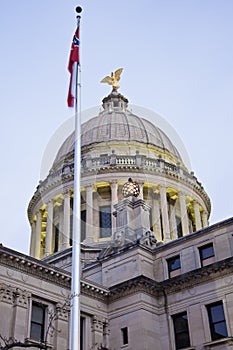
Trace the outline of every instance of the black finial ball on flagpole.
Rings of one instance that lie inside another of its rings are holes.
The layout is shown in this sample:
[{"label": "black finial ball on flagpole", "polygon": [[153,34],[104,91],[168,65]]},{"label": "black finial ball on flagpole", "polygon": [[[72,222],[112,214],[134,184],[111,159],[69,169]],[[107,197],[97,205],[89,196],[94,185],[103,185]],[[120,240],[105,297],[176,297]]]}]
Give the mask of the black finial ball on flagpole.
[{"label": "black finial ball on flagpole", "polygon": [[76,7],[76,11],[79,15],[82,11],[82,8],[79,6]]}]

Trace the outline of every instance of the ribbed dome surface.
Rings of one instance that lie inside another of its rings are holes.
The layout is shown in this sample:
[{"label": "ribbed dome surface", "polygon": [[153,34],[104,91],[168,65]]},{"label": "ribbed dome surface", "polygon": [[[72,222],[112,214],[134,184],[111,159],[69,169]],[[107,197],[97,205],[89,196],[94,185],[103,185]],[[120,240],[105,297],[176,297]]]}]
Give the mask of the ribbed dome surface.
[{"label": "ribbed dome surface", "polygon": [[[101,143],[113,143],[111,142],[124,143],[129,142],[142,144],[154,147],[171,154],[174,157],[179,161],[181,161],[181,156],[171,141],[164,132],[149,121],[145,119],[133,114],[126,109],[128,101],[120,94],[111,94],[103,100],[104,111],[100,112],[98,116],[92,118],[82,125],[81,134],[81,141],[82,149],[94,146]],[[66,155],[73,151],[74,147],[74,133],[72,133],[65,141],[58,152],[54,163],[56,163],[63,159]]]},{"label": "ribbed dome surface", "polygon": [[[91,119],[82,125],[81,138],[81,142],[82,148],[96,145],[96,144],[116,141],[117,142],[138,142],[142,144],[151,145],[159,148],[169,153],[179,160],[181,160],[179,153],[170,140],[163,131],[148,121],[135,115],[121,112],[116,112],[112,113],[104,113]],[[59,150],[56,157],[55,162],[56,163],[62,159],[74,149],[74,131],[65,141]]]}]

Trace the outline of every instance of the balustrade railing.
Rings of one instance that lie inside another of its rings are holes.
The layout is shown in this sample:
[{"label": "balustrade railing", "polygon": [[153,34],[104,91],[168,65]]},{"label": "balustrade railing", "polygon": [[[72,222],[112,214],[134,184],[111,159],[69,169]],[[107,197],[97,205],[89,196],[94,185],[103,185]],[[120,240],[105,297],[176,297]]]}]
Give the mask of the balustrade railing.
[{"label": "balustrade railing", "polygon": [[[175,165],[167,162],[160,158],[156,159],[152,158],[147,158],[146,156],[140,155],[130,156],[132,155],[117,155],[114,153],[109,155],[92,158],[83,158],[81,165],[81,171],[82,173],[88,170],[95,170],[101,168],[117,167],[121,166],[128,167],[134,166],[135,167],[152,171],[167,171],[178,174],[182,175],[197,183],[198,185],[202,187],[202,185],[193,174],[181,168],[179,164]],[[47,179],[40,183],[40,186],[46,185],[48,183],[57,178],[61,178],[68,175],[73,174],[73,165],[72,161],[63,165],[60,169],[50,173]]]}]

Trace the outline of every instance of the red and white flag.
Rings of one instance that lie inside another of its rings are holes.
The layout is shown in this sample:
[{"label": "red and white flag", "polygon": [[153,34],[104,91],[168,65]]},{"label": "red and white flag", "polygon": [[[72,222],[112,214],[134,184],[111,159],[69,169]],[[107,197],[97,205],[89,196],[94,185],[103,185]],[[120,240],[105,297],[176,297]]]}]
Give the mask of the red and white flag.
[{"label": "red and white flag", "polygon": [[70,54],[69,62],[68,66],[68,70],[70,73],[70,80],[68,96],[67,100],[68,106],[69,107],[74,107],[74,101],[77,97],[76,95],[78,78],[78,74],[79,56],[79,47],[80,43],[79,36],[79,29],[80,19],[78,16],[77,21],[77,26],[76,31],[73,37]]}]

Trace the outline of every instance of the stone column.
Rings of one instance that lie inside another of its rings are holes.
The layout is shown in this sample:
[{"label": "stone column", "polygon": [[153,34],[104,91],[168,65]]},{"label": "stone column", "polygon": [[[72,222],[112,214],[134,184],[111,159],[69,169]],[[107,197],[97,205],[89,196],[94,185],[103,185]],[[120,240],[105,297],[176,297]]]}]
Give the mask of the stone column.
[{"label": "stone column", "polygon": [[28,314],[29,302],[30,294],[24,290],[23,290],[19,288],[15,288],[14,293],[14,302],[13,306],[12,323],[12,336],[16,339],[18,340],[27,338],[27,327],[24,326],[27,324],[28,318]]},{"label": "stone column", "polygon": [[35,255],[35,244],[36,228],[36,223],[33,219],[31,226],[31,235],[30,250],[30,256],[34,257]]},{"label": "stone column", "polygon": [[107,319],[105,319],[103,323],[103,344],[108,350],[109,346],[109,340],[110,332],[109,323]]},{"label": "stone column", "polygon": [[46,230],[46,234],[45,251],[45,256],[47,256],[52,253],[52,243],[53,225],[53,200],[50,200],[47,205],[47,215]]},{"label": "stone column", "polygon": [[41,240],[41,230],[42,216],[42,212],[43,211],[39,210],[36,215],[36,229],[35,242],[34,257],[38,259],[40,258],[40,254]]},{"label": "stone column", "polygon": [[193,202],[194,210],[195,221],[196,231],[200,230],[202,227],[200,212],[200,207],[198,202],[194,200]]},{"label": "stone column", "polygon": [[174,204],[176,203],[171,203],[169,204],[170,220],[170,225],[171,235],[171,239],[177,239],[177,233],[176,216],[176,209]]},{"label": "stone column", "polygon": [[203,211],[202,214],[202,222],[203,228],[208,227],[208,216],[206,211]]},{"label": "stone column", "polygon": [[179,200],[180,204],[181,218],[182,232],[183,236],[187,235],[189,232],[188,216],[187,214],[186,201],[185,194],[181,192],[179,192]]},{"label": "stone column", "polygon": [[170,241],[170,231],[169,222],[168,211],[167,198],[166,187],[162,186],[160,186],[160,197],[161,207],[162,219],[164,242]]},{"label": "stone column", "polygon": [[70,246],[69,242],[70,244],[70,191],[66,191],[68,192],[64,193],[63,210],[63,219],[62,238],[62,249],[65,249],[69,247]]},{"label": "stone column", "polygon": [[111,208],[112,230],[112,235],[113,235],[116,229],[116,218],[113,214],[113,213],[115,210],[114,205],[118,203],[118,185],[117,181],[113,181],[109,184],[111,184]]},{"label": "stone column", "polygon": [[93,345],[92,349],[94,350],[98,350],[98,349],[103,342],[103,321],[100,317],[96,316],[93,316],[92,319],[92,333]]},{"label": "stone column", "polygon": [[93,220],[93,185],[89,185],[87,186],[86,187],[86,236],[85,243],[92,242],[93,240],[92,234]]},{"label": "stone column", "polygon": [[[13,315],[14,295],[15,288],[7,284],[3,283],[3,281],[1,281],[1,315],[5,315],[3,316],[5,317],[1,316],[1,322],[0,320],[1,326],[1,332],[0,334],[7,338],[8,339],[15,336],[14,333],[13,323],[15,319],[14,319]],[[29,320],[25,320],[26,323]],[[25,326],[24,324],[24,328],[26,328]]]},{"label": "stone column", "polygon": [[152,209],[152,222],[155,236],[158,241],[162,241],[162,232],[161,227],[160,212],[160,208],[158,194],[154,192],[153,194]]},{"label": "stone column", "polygon": [[[54,342],[55,339],[54,349],[59,350],[69,349],[69,341],[68,336],[63,336],[69,334],[69,312],[68,308],[63,305],[59,303],[56,306],[57,316],[54,323],[55,323],[55,328],[60,331],[57,332],[55,337],[48,339],[50,344]],[[51,334],[50,337],[52,336]]]},{"label": "stone column", "polygon": [[140,190],[139,196],[136,198],[144,200],[143,199],[143,187],[144,183],[140,182],[142,183],[138,182]]}]

